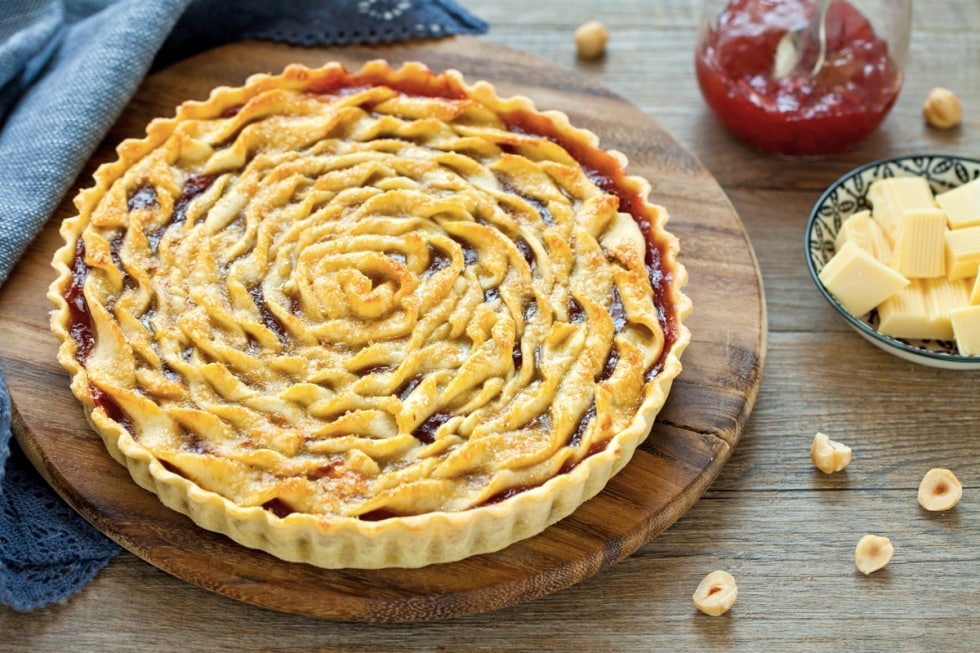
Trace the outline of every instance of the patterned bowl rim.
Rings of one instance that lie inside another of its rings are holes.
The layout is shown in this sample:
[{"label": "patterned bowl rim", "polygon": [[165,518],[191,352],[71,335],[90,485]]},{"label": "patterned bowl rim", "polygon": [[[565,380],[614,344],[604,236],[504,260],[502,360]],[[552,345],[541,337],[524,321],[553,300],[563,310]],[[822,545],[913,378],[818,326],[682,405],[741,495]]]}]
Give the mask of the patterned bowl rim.
[{"label": "patterned bowl rim", "polygon": [[[823,213],[828,204],[840,205],[836,198],[840,190],[855,180],[861,181],[855,192],[849,188],[855,206],[846,212],[848,216],[859,210],[871,207],[866,203],[867,180],[899,176],[926,176],[934,192],[941,192],[980,177],[980,159],[957,155],[929,153],[930,154],[902,155],[873,161],[853,169],[838,178],[822,193],[812,208],[805,228],[805,248],[807,265],[811,278],[819,291],[831,306],[861,335],[906,359],[944,367],[980,367],[980,356],[965,356],[958,354],[954,343],[943,341],[909,341],[880,334],[869,321],[851,314],[832,296],[819,279],[819,273],[827,259],[821,259],[818,266],[818,258],[822,253],[828,258],[833,252],[833,239],[840,227],[842,211],[838,210],[828,214]],[[829,240],[820,240],[817,232],[828,231],[830,247],[824,246]],[[956,175],[956,181],[949,181],[948,175]],[[876,312],[872,310],[871,319],[875,319]],[[933,175],[947,175],[939,179]]]}]

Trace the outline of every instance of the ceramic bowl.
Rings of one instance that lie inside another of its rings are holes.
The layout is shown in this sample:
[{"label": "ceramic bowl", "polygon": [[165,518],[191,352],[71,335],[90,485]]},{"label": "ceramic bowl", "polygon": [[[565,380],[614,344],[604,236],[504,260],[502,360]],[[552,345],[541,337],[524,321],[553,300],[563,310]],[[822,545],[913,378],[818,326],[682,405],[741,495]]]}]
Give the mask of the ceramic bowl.
[{"label": "ceramic bowl", "polygon": [[980,356],[960,356],[953,341],[899,339],[880,334],[877,330],[878,315],[876,310],[862,316],[852,315],[830,294],[818,278],[819,273],[835,252],[834,241],[843,221],[857,211],[871,208],[867,200],[867,192],[872,182],[888,177],[919,176],[926,178],[934,194],[945,191],[980,177],[980,160],[949,155],[924,154],[898,157],[871,162],[847,173],[830,186],[820,197],[810,213],[805,235],[806,259],[811,277],[824,298],[857,332],[879,348],[911,362],[948,369],[980,369]]}]

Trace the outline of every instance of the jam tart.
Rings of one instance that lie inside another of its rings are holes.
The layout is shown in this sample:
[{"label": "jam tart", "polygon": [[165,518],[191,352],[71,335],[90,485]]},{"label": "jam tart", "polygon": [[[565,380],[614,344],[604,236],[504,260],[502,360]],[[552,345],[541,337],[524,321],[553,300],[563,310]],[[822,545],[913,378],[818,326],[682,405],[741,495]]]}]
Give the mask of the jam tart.
[{"label": "jam tart", "polygon": [[219,87],[204,101],[185,101],[171,118],[151,121],[144,138],[122,141],[116,161],[102,165],[60,229],[65,242],[54,257],[51,328],[61,341],[58,356],[93,428],[138,484],[199,525],[285,560],[332,568],[417,567],[492,552],[539,533],[599,492],[647,436],[677,374],[690,335],[683,322],[690,309],[676,238],[665,230],[666,209],[649,201],[650,184],[626,173],[623,154],[602,150],[595,134],[573,126],[562,112],[539,112],[527,97],[500,98],[490,82],[467,83],[458,71],[434,72],[420,64],[371,61],[355,72],[333,63],[316,70],[293,64],[277,75],[252,75],[241,88]]}]

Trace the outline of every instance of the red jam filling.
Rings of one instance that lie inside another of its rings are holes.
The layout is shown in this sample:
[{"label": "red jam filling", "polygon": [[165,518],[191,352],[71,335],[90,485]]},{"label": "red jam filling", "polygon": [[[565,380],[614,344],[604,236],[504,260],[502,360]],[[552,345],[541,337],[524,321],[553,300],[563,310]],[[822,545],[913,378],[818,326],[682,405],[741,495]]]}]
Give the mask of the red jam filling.
[{"label": "red jam filling", "polygon": [[93,384],[90,384],[89,389],[95,406],[102,409],[107,417],[118,423],[131,434],[136,434],[136,430],[134,425],[129,417],[117,403],[103,391]]},{"label": "red jam filling", "polygon": [[280,518],[284,518],[296,511],[286,502],[279,498],[274,498],[261,505],[263,508],[271,512],[276,516]]},{"label": "red jam filling", "polygon": [[76,346],[75,359],[83,366],[95,345],[95,338],[94,329],[90,312],[84,296],[84,287],[88,272],[85,262],[85,251],[83,242],[80,237],[77,242],[73,261],[70,283],[65,292],[65,297],[69,310],[69,333]]},{"label": "red jam filling", "polygon": [[194,199],[209,188],[216,178],[214,175],[198,175],[194,174],[189,176],[185,183],[180,196],[176,200],[171,220],[173,224],[178,224],[184,222],[186,218],[186,212],[189,205]]},{"label": "red jam filling", "polygon": [[778,80],[772,75],[778,44],[787,32],[806,26],[817,6],[815,0],[732,0],[721,13],[716,27],[710,30],[699,44],[695,55],[696,73],[704,99],[723,126],[744,143],[760,151],[791,156],[821,156],[836,153],[861,140],[877,128],[892,107],[901,88],[902,76],[887,43],[875,33],[869,21],[847,0],[832,1],[826,19],[827,48],[826,63],[814,78],[811,73],[817,55],[815,42],[803,49],[800,65]]},{"label": "red jam filling", "polygon": [[564,148],[582,167],[593,182],[605,192],[615,196],[619,199],[619,210],[631,215],[644,235],[647,246],[645,263],[664,335],[664,349],[660,360],[645,374],[648,380],[656,376],[663,367],[664,356],[672,349],[677,333],[676,314],[670,296],[671,275],[665,273],[663,266],[664,252],[661,244],[655,242],[651,234],[652,222],[646,210],[644,198],[635,191],[627,189],[626,175],[619,163],[608,153],[562,137],[551,119],[546,116],[524,112],[514,112],[505,117],[509,131],[530,134],[553,141]]}]

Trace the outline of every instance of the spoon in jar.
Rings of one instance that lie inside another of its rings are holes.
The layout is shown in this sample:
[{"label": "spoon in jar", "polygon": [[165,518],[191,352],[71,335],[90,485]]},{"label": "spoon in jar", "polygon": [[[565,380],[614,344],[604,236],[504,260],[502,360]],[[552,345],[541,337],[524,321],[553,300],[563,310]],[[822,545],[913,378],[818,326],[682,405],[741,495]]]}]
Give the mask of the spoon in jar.
[{"label": "spoon in jar", "polygon": [[786,76],[795,69],[802,55],[802,43],[804,38],[814,30],[814,19],[816,23],[816,30],[819,50],[817,58],[810,73],[815,76],[823,67],[826,56],[826,21],[830,0],[821,0],[819,7],[810,24],[797,30],[787,31],[778,43],[773,65],[773,78],[778,80]]}]

